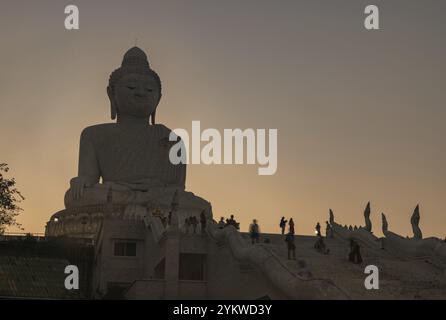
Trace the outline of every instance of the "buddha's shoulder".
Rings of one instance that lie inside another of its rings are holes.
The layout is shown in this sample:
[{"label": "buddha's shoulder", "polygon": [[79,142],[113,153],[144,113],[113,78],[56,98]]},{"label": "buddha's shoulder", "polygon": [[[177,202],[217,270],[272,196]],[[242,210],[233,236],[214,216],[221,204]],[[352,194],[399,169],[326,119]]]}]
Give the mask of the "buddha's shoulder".
[{"label": "buddha's shoulder", "polygon": [[103,136],[109,134],[113,134],[118,129],[116,123],[106,123],[104,124],[100,124],[89,126],[83,129],[82,134],[81,132],[81,137],[88,138],[93,138],[99,136]]},{"label": "buddha's shoulder", "polygon": [[[113,135],[119,131],[119,125],[116,123],[106,123],[104,124],[100,124],[89,126],[83,129],[82,134],[81,132],[81,137],[87,138],[102,137],[109,135]],[[147,131],[150,131],[160,137],[168,137],[172,130],[162,124],[157,124],[153,125],[147,126]]]},{"label": "buddha's shoulder", "polygon": [[171,129],[162,124],[157,124],[153,125],[154,130],[156,131],[158,135],[163,137],[168,136],[172,131]]}]

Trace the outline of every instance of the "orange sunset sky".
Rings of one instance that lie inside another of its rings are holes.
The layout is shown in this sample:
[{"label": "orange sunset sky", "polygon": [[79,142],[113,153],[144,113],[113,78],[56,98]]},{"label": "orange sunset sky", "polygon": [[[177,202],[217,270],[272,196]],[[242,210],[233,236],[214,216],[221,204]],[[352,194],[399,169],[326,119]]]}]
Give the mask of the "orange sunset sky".
[{"label": "orange sunset sky", "polygon": [[[157,111],[157,121],[169,127],[191,129],[192,120],[200,120],[202,128],[278,128],[278,170],[274,176],[257,176],[257,165],[188,165],[187,189],[210,201],[216,218],[234,213],[245,232],[252,218],[258,218],[262,231],[277,232],[281,215],[294,218],[297,234],[312,234],[316,223],[328,221],[328,209],[333,208],[338,224],[364,225],[363,211],[367,201],[371,201],[374,232],[381,236],[381,212],[386,213],[391,231],[411,236],[410,217],[415,206],[420,202],[421,216],[420,226],[425,236],[446,237],[446,213],[443,204],[446,198],[445,98],[446,86],[445,1],[373,1],[380,9],[381,30],[368,31],[363,27],[364,9],[370,2],[361,0],[253,1],[179,1],[30,1],[5,1],[0,3],[0,162],[7,162],[26,200],[21,205],[24,210],[18,218],[27,232],[43,232],[45,224],[52,214],[64,208],[63,197],[71,178],[77,175],[79,134],[85,126],[111,121],[106,87],[110,73],[119,66],[124,52],[136,43],[148,54],[151,65],[159,74],[163,83],[163,97]],[[80,30],[68,31],[64,28],[64,6],[75,3],[80,9]]]}]

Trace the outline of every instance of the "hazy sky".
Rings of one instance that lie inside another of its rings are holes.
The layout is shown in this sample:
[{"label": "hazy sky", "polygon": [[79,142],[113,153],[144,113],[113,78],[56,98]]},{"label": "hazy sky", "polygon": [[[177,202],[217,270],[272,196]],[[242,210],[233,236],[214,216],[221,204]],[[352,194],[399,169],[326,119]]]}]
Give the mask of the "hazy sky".
[{"label": "hazy sky", "polygon": [[[257,0],[219,1],[109,1],[2,1],[0,5],[0,162],[8,163],[20,189],[26,198],[20,220],[29,232],[43,232],[45,223],[52,214],[64,208],[63,197],[71,178],[77,175],[79,133],[86,126],[111,121],[106,89],[109,74],[120,65],[124,52],[136,43],[147,52],[152,67],[160,74],[163,85],[163,97],[157,112],[157,120],[171,128],[190,129],[192,120],[200,120],[203,128],[278,128],[278,170],[275,176],[257,176],[257,166],[194,165],[188,166],[187,189],[211,201],[216,218],[234,213],[245,231],[252,218],[257,218],[263,231],[278,231],[280,216],[294,217],[297,234],[311,234],[317,221],[324,223],[331,207],[340,224],[362,225],[364,205],[370,200],[375,233],[381,234],[381,211],[386,213],[391,231],[411,236],[410,215],[418,202],[421,208],[421,227],[425,236],[446,236],[446,214],[443,204],[446,198],[445,104],[446,82],[445,1],[367,1],[353,0],[261,1]],[[379,5],[381,31],[367,31],[363,28],[364,8],[369,4]],[[80,11],[80,31],[67,31],[64,27],[64,7],[69,4],[77,4]]]}]

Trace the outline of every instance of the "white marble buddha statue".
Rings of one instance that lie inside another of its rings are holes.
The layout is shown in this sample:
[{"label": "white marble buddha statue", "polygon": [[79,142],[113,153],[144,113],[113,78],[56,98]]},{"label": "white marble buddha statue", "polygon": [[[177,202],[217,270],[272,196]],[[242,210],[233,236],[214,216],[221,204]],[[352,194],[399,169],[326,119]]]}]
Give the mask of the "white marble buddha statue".
[{"label": "white marble buddha statue", "polygon": [[204,208],[211,215],[210,203],[189,192],[185,192],[186,164],[173,165],[169,159],[169,149],[172,144],[168,139],[171,130],[160,124],[155,124],[155,115],[161,96],[161,82],[157,73],[151,69],[145,53],[137,47],[132,47],[124,56],[121,67],[111,74],[107,91],[111,104],[111,119],[117,119],[116,123],[99,124],[85,128],[81,134],[80,143],[78,176],[70,180],[70,188],[65,195],[65,207],[69,208],[104,204],[111,200],[113,204],[136,204],[144,206],[153,205],[161,208],[170,206],[174,192],[178,192],[180,207],[185,210],[201,212]]}]

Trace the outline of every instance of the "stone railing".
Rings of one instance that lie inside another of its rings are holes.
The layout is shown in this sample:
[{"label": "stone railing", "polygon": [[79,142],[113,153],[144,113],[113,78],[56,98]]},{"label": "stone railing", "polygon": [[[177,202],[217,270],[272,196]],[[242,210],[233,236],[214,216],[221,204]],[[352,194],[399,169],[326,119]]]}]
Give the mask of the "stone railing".
[{"label": "stone railing", "polygon": [[318,279],[314,278],[308,273],[299,274],[294,272],[270,249],[263,245],[258,244],[253,246],[248,246],[246,242],[238,231],[232,226],[228,226],[220,230],[215,222],[207,227],[207,231],[210,237],[218,242],[228,244],[234,256],[237,260],[247,262],[259,268],[274,285],[292,299],[350,299],[347,295],[331,281],[327,279]]}]

